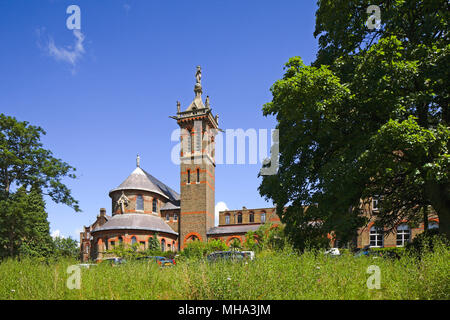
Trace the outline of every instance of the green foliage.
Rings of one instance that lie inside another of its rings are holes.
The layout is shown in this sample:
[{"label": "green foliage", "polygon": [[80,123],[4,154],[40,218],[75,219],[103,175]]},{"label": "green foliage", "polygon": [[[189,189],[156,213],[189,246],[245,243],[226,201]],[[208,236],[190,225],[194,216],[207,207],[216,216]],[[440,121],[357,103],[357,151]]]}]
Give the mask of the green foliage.
[{"label": "green foliage", "polygon": [[11,196],[0,201],[0,257],[3,258],[8,256],[10,257],[19,255],[24,256],[47,256],[53,253],[53,245],[49,230],[49,224],[47,220],[47,214],[45,211],[45,203],[40,192],[34,189],[30,192],[26,192],[25,188],[21,188],[15,193],[9,195]]},{"label": "green foliage", "polygon": [[61,181],[66,177],[77,178],[72,172],[76,169],[59,159],[54,158],[51,151],[44,149],[40,141],[41,136],[47,133],[40,127],[32,126],[27,121],[21,122],[12,117],[0,113],[0,194],[1,198],[8,198],[11,191],[12,186],[21,187],[28,191],[30,187],[36,190],[40,190],[57,203],[63,203],[71,207],[76,211],[80,211],[77,201],[73,198],[69,189]]},{"label": "green foliage", "polygon": [[206,255],[215,251],[224,251],[228,250],[228,248],[224,241],[220,239],[211,239],[207,242],[199,241],[198,240],[192,241],[187,243],[183,250],[180,254],[185,258],[189,258],[200,259],[206,256]]},{"label": "green foliage", "polygon": [[[79,262],[71,259],[63,259],[50,263],[42,263],[34,259],[7,259],[0,264],[0,300],[28,299],[80,299],[89,300],[93,299],[108,300],[114,299],[195,300],[259,300],[263,299],[290,300],[317,299],[336,300],[446,300],[450,299],[450,271],[448,267],[449,247],[439,245],[432,251],[426,252],[420,261],[403,254],[399,260],[367,257],[363,258],[355,258],[350,254],[331,259],[322,254],[308,251],[300,255],[288,249],[281,251],[261,251],[253,262],[246,263],[217,262],[212,264],[193,259],[178,262],[174,267],[161,268],[155,263],[137,263],[130,261],[117,267],[104,264],[81,270],[81,290],[67,289],[67,267]],[[382,271],[381,290],[369,290],[366,284],[369,276],[367,268],[375,263]]]},{"label": "green foliage", "polygon": [[246,233],[245,238],[244,246],[245,250],[252,251],[259,251],[261,247],[260,243],[258,241],[258,237],[256,232],[251,230],[250,230]]},{"label": "green foliage", "polygon": [[64,258],[68,258],[79,259],[80,257],[80,248],[77,241],[71,238],[55,237],[53,240],[54,246],[54,250],[53,255],[58,258],[62,257]]},{"label": "green foliage", "polygon": [[444,246],[450,247],[450,242],[445,236],[441,234],[435,229],[431,229],[416,236],[411,242],[407,244],[406,248],[408,252],[417,257],[420,257],[430,251],[433,251],[435,247]]},{"label": "green foliage", "polygon": [[[431,207],[438,213],[440,230],[450,236],[450,156],[449,59],[450,45],[448,41],[449,4],[446,0],[420,1],[371,1],[321,0],[317,11],[315,36],[319,36],[319,51],[317,60],[307,67],[299,57],[290,58],[286,65],[283,78],[275,82],[271,89],[273,99],[262,108],[264,115],[275,115],[278,122],[280,148],[279,169],[277,175],[265,176],[259,189],[261,195],[277,204],[277,211],[286,227],[285,231],[296,248],[303,249],[310,245],[321,247],[326,235],[332,232],[345,243],[355,237],[357,229],[368,222],[362,215],[360,200],[383,194],[383,209],[377,216],[377,223],[392,228],[402,220],[417,220],[423,217],[421,209]],[[382,13],[382,26],[380,30],[369,30],[364,23],[367,19],[366,8],[371,4],[379,5]]]},{"label": "green foliage", "polygon": [[238,250],[242,248],[241,242],[238,240],[240,239],[234,238],[229,244],[230,249],[233,250]]},{"label": "green foliage", "polygon": [[158,240],[157,239],[157,234],[158,236],[157,232],[154,236],[149,239],[148,244],[148,250],[152,251],[156,251],[161,250],[161,246]]}]

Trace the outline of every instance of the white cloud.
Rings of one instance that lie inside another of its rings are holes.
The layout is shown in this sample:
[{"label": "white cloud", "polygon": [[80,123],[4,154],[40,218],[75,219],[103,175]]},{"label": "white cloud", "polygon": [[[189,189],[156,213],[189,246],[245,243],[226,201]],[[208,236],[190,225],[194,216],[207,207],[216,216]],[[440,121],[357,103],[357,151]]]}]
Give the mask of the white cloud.
[{"label": "white cloud", "polygon": [[[85,49],[83,44],[85,37],[83,33],[80,30],[74,29],[73,34],[75,38],[74,44],[65,47],[56,45],[52,37],[48,36],[48,41],[43,45],[38,42],[39,47],[45,51],[51,56],[57,60],[62,62],[69,63],[72,67],[72,73],[75,73],[75,67],[78,62],[82,57],[85,52]],[[36,31],[39,38],[41,38],[41,35],[45,32],[45,28]]]},{"label": "white cloud", "polygon": [[64,238],[64,237],[61,233],[59,229],[56,230],[51,233],[51,237],[54,238],[61,237],[59,238]]},{"label": "white cloud", "polygon": [[219,223],[219,212],[222,211],[229,210],[225,202],[218,202],[215,207],[215,225],[216,227]]}]

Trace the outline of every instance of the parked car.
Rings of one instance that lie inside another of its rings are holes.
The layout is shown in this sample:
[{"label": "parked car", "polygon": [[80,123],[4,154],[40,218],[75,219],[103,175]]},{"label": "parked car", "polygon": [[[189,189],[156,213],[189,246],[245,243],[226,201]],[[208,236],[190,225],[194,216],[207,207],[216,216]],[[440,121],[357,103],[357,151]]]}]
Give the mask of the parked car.
[{"label": "parked car", "polygon": [[340,256],[340,252],[338,248],[332,248],[328,250],[323,253],[328,256],[335,257]]},{"label": "parked car", "polygon": [[176,263],[174,259],[170,259],[165,257],[159,256],[147,256],[143,257],[140,257],[136,259],[139,261],[151,261],[155,262],[162,267],[171,266],[175,265]]},{"label": "parked car", "polygon": [[110,264],[111,266],[115,266],[126,263],[126,260],[123,258],[118,257],[115,257],[111,258],[107,258],[101,261],[101,263],[106,264]]},{"label": "parked car", "polygon": [[244,256],[245,259],[254,260],[255,256],[255,255],[254,251],[241,251],[241,253],[245,255]]},{"label": "parked car", "polygon": [[379,257],[381,256],[380,252],[379,252],[372,250],[371,249],[369,244],[358,251],[354,256],[355,257],[369,256],[375,258]]},{"label": "parked car", "polygon": [[218,251],[212,253],[207,256],[207,260],[210,262],[214,262],[219,260],[236,261],[243,261],[245,256],[242,252],[236,251]]}]

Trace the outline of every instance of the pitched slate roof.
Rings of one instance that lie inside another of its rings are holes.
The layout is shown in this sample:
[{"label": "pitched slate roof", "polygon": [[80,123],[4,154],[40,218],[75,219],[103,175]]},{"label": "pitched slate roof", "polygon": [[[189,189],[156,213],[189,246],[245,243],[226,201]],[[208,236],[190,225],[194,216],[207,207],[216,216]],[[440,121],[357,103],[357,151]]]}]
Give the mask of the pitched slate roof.
[{"label": "pitched slate roof", "polygon": [[163,232],[178,235],[170,226],[165,223],[163,219],[157,216],[150,214],[137,214],[128,213],[124,214],[117,214],[112,217],[104,224],[100,227],[95,228],[92,232],[93,233],[100,231],[109,230],[145,230],[150,231]]},{"label": "pitched slate roof", "polygon": [[163,196],[173,202],[180,199],[180,195],[175,191],[151,175],[139,167],[137,167],[124,182],[123,182],[116,188],[110,191],[109,194],[115,191],[126,190],[140,190],[154,192]]},{"label": "pitched slate roof", "polygon": [[245,233],[251,230],[251,231],[255,231],[262,225],[260,224],[247,224],[249,225],[244,225],[224,226],[219,226],[212,228],[207,231],[207,235],[222,234],[244,233]]},{"label": "pitched slate roof", "polygon": [[173,203],[172,202],[168,202],[164,204],[164,206],[160,208],[160,211],[167,210],[173,210],[180,209],[180,201],[177,201]]}]

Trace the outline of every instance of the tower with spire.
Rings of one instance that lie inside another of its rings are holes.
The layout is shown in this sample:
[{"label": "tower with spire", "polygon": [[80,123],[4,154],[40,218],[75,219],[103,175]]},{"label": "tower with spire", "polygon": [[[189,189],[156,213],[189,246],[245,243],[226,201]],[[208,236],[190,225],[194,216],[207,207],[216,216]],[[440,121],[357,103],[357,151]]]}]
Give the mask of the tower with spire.
[{"label": "tower with spire", "polygon": [[214,228],[215,212],[215,138],[218,128],[217,118],[213,116],[208,96],[204,104],[202,97],[203,89],[201,83],[202,73],[199,65],[195,73],[196,82],[194,88],[195,95],[193,100],[185,110],[181,111],[179,102],[177,105],[177,114],[171,118],[176,120],[181,130],[180,138],[181,142],[180,163],[180,226],[179,237],[180,247],[183,248],[187,242],[194,240],[207,241],[207,230]]}]

